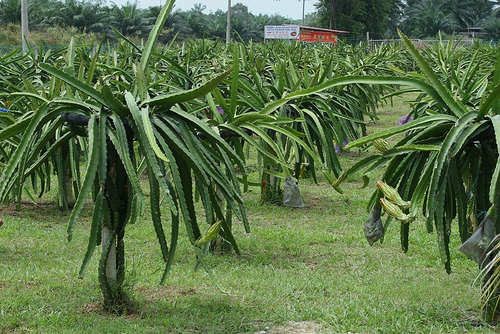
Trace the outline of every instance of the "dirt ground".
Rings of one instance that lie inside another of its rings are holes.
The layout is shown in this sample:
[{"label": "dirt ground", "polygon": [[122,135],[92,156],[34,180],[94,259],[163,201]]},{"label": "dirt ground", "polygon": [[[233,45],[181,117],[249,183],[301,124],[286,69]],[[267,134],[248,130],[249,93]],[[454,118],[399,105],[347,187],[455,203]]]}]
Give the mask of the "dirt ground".
[{"label": "dirt ground", "polygon": [[290,321],[286,325],[274,327],[272,328],[256,332],[253,334],[314,334],[319,333],[321,326],[319,323],[311,322],[298,322]]},{"label": "dirt ground", "polygon": [[[314,334],[323,333],[321,330],[321,324],[314,322],[299,322],[291,321],[286,324],[287,325],[279,326],[260,331],[253,333],[256,334]],[[369,334],[367,333],[357,333],[359,334]],[[348,334],[357,334],[355,333],[351,333],[347,333]]]}]

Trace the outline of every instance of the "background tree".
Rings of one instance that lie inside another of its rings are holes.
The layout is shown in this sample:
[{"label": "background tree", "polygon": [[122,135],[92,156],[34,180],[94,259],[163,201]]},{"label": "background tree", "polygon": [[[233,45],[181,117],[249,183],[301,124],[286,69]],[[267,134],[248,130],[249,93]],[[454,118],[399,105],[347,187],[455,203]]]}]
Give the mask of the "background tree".
[{"label": "background tree", "polygon": [[109,11],[109,15],[110,25],[119,31],[122,35],[129,36],[146,36],[151,29],[155,17],[147,15],[149,11],[143,10],[138,8],[138,1],[132,2],[134,3],[129,2],[119,7],[115,3]]},{"label": "background tree", "polygon": [[425,0],[421,1],[408,1],[404,14],[405,18],[400,28],[409,36],[415,38],[421,38],[435,36],[441,31],[448,34],[452,33],[456,25],[452,14],[443,10],[444,0]]},{"label": "background tree", "polygon": [[[450,34],[473,27],[482,27],[487,34],[487,38],[497,39],[500,34],[498,9],[494,10],[498,1],[486,0],[423,0],[419,1],[413,0],[319,0],[316,5],[316,11],[306,16],[306,25],[349,31],[348,39],[365,40],[366,32],[370,32],[370,37],[376,39],[395,36],[396,28],[400,28],[411,38],[435,37],[439,32]],[[109,7],[104,0],[64,0],[54,1],[32,0],[29,3],[29,13],[30,27],[39,31],[55,26],[62,27],[75,27],[80,32],[104,34],[108,38],[115,39],[115,35],[109,28],[110,24],[123,34],[129,36],[146,36],[151,28],[153,19],[158,16],[161,7],[153,6],[146,9],[138,8],[138,1],[119,6],[113,3]],[[227,24],[225,9],[206,13],[206,6],[202,3],[198,3],[188,10],[175,10],[170,13],[159,40],[167,44],[175,35],[178,41],[191,38],[224,39]],[[247,6],[241,3],[237,3],[232,6],[232,38],[239,38],[243,41],[263,41],[264,25],[301,24],[301,20],[295,20],[280,15],[254,14],[249,11]],[[9,23],[20,24],[20,0],[0,0],[0,22],[5,26]]]},{"label": "background tree", "polygon": [[[155,18],[159,15],[161,7],[153,6],[146,9],[139,8],[137,1],[133,2],[130,1],[120,6],[113,3],[109,7],[103,0],[71,0],[55,1],[31,0],[29,4],[29,14],[30,28],[40,31],[44,31],[51,27],[74,27],[81,33],[97,33],[115,41],[116,37],[110,27],[117,29],[123,36],[146,36],[151,29]],[[222,10],[206,13],[206,6],[201,3],[197,3],[189,10],[185,11],[178,9],[171,12],[162,30],[159,41],[166,44],[176,36],[178,41],[193,38],[220,39],[225,38],[226,28],[226,12]],[[239,2],[232,7],[233,39],[238,35],[243,41],[253,40],[262,41],[264,37],[264,25],[299,24],[299,20],[293,20],[280,15],[253,14],[248,11],[248,7]],[[20,0],[0,0],[0,22],[5,26],[9,23],[20,24]]]},{"label": "background tree", "polygon": [[200,3],[193,5],[193,8],[186,12],[184,16],[186,23],[189,28],[190,33],[190,37],[197,38],[201,38],[205,37],[206,33],[207,21],[207,15],[204,14],[203,11],[206,10],[206,5]]},{"label": "background tree", "polygon": [[383,0],[379,1],[369,0],[320,0],[315,4],[318,15],[318,23],[319,27],[350,31],[350,37],[354,37],[361,38],[367,31],[381,37],[384,37],[387,29],[387,24],[389,16],[396,2],[395,0]]},{"label": "background tree", "polygon": [[400,25],[403,19],[403,16],[404,10],[406,6],[405,1],[401,0],[395,0],[391,10],[390,11],[389,16],[387,22],[387,35],[390,36],[397,36],[397,29]]},{"label": "background tree", "polygon": [[163,29],[163,34],[159,37],[159,41],[166,44],[174,38],[174,36],[178,36],[178,39],[182,39],[184,36],[188,36],[190,32],[190,28],[186,23],[185,17],[185,13],[179,9],[172,11],[169,15]]},{"label": "background tree", "polygon": [[207,28],[207,35],[215,39],[225,39],[227,23],[227,18],[226,11],[218,10],[209,14],[208,13]]},{"label": "background tree", "polygon": [[250,29],[251,25],[249,24],[252,17],[254,16],[248,12],[248,7],[240,3],[238,3],[231,7],[231,17],[232,39],[236,38],[236,34],[244,40],[247,40],[250,33]]},{"label": "background tree", "polygon": [[61,14],[63,3],[60,1],[53,2],[49,2],[41,0],[33,0],[28,2],[28,9],[29,23],[31,27],[37,30],[42,31],[50,27],[56,26],[60,25],[61,19]]},{"label": "background tree", "polygon": [[0,23],[5,26],[9,23],[20,24],[21,20],[21,4],[20,0],[2,0],[0,3]]},{"label": "background tree", "polygon": [[418,38],[433,37],[437,35],[440,31],[449,34],[460,31],[467,31],[468,28],[480,26],[488,21],[485,20],[491,16],[496,1],[484,0],[471,0],[467,1],[449,0],[425,0],[421,1],[409,0],[403,14],[403,20],[401,27],[408,36]]},{"label": "background tree", "polygon": [[500,35],[500,7],[498,7],[492,11],[492,13],[482,21],[482,25],[486,33],[489,38],[498,39]]},{"label": "background tree", "polygon": [[497,1],[485,0],[470,0],[466,1],[452,0],[447,0],[442,5],[442,10],[450,12],[455,22],[457,29],[464,30],[468,28],[475,27],[492,12],[493,7]]},{"label": "background tree", "polygon": [[53,15],[55,15],[56,22],[61,26],[68,26],[76,27],[81,32],[102,32],[107,25],[105,8],[97,1],[85,0],[81,1],[77,0],[66,0],[60,4],[59,11],[53,11]]}]

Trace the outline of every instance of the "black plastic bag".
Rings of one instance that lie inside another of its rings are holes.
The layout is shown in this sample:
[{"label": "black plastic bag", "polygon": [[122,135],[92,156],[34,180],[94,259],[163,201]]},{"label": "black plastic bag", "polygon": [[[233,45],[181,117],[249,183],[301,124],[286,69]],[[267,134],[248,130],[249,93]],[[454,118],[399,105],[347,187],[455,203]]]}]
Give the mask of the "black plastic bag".
[{"label": "black plastic bag", "polygon": [[364,229],[364,233],[366,238],[370,245],[372,245],[384,236],[385,230],[381,218],[381,206],[375,205],[365,222]]},{"label": "black plastic bag", "polygon": [[459,250],[469,257],[471,259],[483,267],[483,262],[486,255],[492,248],[492,241],[496,236],[495,224],[497,219],[495,215],[486,214],[485,218],[481,222],[474,234],[462,244]]}]

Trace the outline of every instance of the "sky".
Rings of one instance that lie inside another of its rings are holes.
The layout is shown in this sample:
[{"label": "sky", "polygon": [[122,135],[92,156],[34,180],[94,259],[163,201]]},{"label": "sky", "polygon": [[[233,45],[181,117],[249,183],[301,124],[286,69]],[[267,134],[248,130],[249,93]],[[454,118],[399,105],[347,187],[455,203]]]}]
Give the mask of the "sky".
[{"label": "sky", "polygon": [[[277,14],[294,19],[301,19],[302,17],[303,4],[302,0],[231,0],[231,4],[241,3],[248,7],[249,12],[256,15],[261,14],[266,14],[270,15]],[[224,0],[176,0],[174,7],[174,9],[180,9],[184,11],[191,9],[196,4],[200,3],[207,6],[204,12],[206,14],[220,9],[227,12],[228,1]],[[157,6],[165,3],[165,0],[138,0],[138,4],[140,8],[147,8],[153,6]],[[315,11],[315,7],[314,6],[315,0],[305,0],[305,13],[306,15]],[[127,0],[108,0],[107,4],[115,3],[119,6],[127,3]],[[133,2],[133,0],[128,1]]]}]

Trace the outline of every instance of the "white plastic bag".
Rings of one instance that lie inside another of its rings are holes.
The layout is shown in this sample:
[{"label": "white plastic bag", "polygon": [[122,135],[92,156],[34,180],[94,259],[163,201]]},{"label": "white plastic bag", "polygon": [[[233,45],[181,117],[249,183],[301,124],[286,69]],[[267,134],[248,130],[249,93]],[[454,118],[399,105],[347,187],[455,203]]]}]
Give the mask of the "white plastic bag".
[{"label": "white plastic bag", "polygon": [[305,206],[303,202],[301,194],[297,182],[290,175],[285,178],[283,198],[283,205],[290,207],[303,207]]}]

